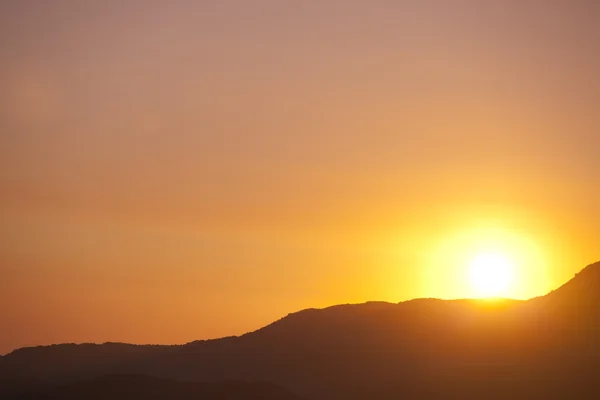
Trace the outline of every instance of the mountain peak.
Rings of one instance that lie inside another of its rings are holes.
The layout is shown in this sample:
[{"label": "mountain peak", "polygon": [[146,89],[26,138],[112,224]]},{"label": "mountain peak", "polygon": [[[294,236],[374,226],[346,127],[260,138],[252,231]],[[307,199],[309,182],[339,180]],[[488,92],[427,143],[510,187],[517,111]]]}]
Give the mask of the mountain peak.
[{"label": "mountain peak", "polygon": [[600,261],[593,263],[585,267],[580,273],[586,272],[587,273],[592,273],[599,274],[600,276]]},{"label": "mountain peak", "polygon": [[[572,279],[563,286],[564,287],[575,282],[581,282],[586,281],[586,287],[593,283],[595,285],[600,284],[600,262],[596,262],[585,267],[580,272],[576,273],[573,279]],[[559,291],[562,287],[558,289]]]},{"label": "mountain peak", "polygon": [[574,277],[559,288],[545,296],[549,301],[558,301],[564,305],[575,305],[582,306],[599,304],[600,298],[600,262],[596,262],[585,267],[580,272],[576,273]]}]

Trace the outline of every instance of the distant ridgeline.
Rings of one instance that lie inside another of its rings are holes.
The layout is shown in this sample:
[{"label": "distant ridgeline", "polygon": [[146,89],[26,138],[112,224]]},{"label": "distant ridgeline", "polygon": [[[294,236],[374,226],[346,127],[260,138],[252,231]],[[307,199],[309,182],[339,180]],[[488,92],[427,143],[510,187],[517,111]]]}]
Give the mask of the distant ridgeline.
[{"label": "distant ridgeline", "polygon": [[493,399],[600,398],[600,263],[587,267],[566,284],[547,295],[526,301],[499,300],[495,301],[418,299],[397,304],[374,302],[357,305],[342,305],[320,310],[311,309],[292,314],[266,327],[239,337],[194,342],[179,346],[140,346],[112,343],[101,345],[59,345],[20,349],[0,358],[0,397],[4,399],[248,399],[363,400],[464,398]]}]

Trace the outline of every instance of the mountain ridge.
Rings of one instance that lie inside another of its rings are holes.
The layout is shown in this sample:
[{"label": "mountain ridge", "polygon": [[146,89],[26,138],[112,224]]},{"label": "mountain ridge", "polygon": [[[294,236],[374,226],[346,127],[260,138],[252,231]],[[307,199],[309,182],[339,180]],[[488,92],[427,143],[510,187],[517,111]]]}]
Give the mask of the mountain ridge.
[{"label": "mountain ridge", "polygon": [[487,389],[492,388],[497,398],[511,397],[518,388],[532,396],[551,398],[553,394],[586,396],[582,389],[596,388],[595,373],[600,374],[600,296],[600,262],[585,268],[568,282],[544,296],[524,301],[503,299],[495,301],[467,299],[454,300],[416,299],[398,303],[376,302],[340,305],[319,309],[308,309],[293,313],[255,331],[239,336],[192,342],[182,345],[132,345],[119,343],[68,345],[22,348],[0,358],[0,376],[31,376],[56,382],[68,383],[112,373],[147,375],[169,379],[212,382],[228,379],[271,382],[289,389],[307,399],[389,399],[425,393],[430,398],[443,398],[446,390],[462,392],[463,397],[484,396]]},{"label": "mountain ridge", "polygon": [[522,303],[545,298],[567,288],[571,288],[576,279],[585,276],[593,276],[600,289],[600,261],[588,265],[574,275],[574,277],[557,288],[544,295],[539,296],[524,300],[520,300],[508,298],[481,299],[475,298],[443,299],[430,297],[428,298],[416,298],[398,302],[397,303],[382,301],[369,301],[362,303],[349,303],[332,305],[322,308],[309,308],[289,313],[285,316],[273,322],[255,330],[239,335],[226,336],[217,338],[202,339],[196,340],[181,344],[138,344],[122,342],[114,342],[110,341],[101,343],[85,342],[76,343],[74,342],[32,346],[27,346],[15,349],[3,355],[0,355],[1,358],[22,350],[61,346],[84,346],[88,345],[103,346],[121,345],[150,348],[157,347],[178,347],[207,342],[240,338],[262,330],[285,319],[323,311],[331,311],[346,308],[369,306],[394,306],[408,303],[437,301],[448,302],[475,302],[491,306],[496,305],[500,302],[507,302]]}]

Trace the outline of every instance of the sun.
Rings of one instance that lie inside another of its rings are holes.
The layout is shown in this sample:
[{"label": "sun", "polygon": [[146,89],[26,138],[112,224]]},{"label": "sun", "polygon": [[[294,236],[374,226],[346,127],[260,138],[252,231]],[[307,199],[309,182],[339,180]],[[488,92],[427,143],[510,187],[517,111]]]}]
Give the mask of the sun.
[{"label": "sun", "polygon": [[472,260],[470,264],[469,277],[472,287],[478,297],[502,297],[508,295],[513,278],[513,264],[504,254],[488,252],[476,255]]}]

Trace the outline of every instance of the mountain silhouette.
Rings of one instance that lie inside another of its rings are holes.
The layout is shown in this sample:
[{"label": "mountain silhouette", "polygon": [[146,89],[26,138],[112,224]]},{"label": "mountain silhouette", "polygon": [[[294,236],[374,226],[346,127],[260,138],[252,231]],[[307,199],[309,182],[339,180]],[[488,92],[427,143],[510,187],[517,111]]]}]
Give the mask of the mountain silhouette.
[{"label": "mountain silhouette", "polygon": [[189,400],[204,399],[237,400],[241,399],[252,400],[300,400],[300,398],[285,390],[274,385],[263,383],[229,382],[214,383],[184,382],[139,375],[109,375],[90,380],[63,385],[41,384],[36,381],[32,387],[29,382],[21,381],[21,386],[17,389],[13,384],[12,393],[6,387],[3,398],[7,400],[78,400],[82,399],[91,400],[132,400],[141,399],[164,400]]},{"label": "mountain silhouette", "polygon": [[141,346],[115,343],[78,345],[68,344],[19,349],[0,358],[0,376],[7,380],[35,378],[57,384],[67,384],[94,379],[109,374],[136,374],[175,380],[206,382],[221,382],[231,380],[272,383],[286,388],[305,399],[320,400],[340,399],[467,398],[517,399],[546,398],[600,398],[600,263],[586,267],[570,281],[547,295],[526,301],[504,300],[453,300],[419,299],[395,304],[379,302],[306,310],[291,314],[259,330],[237,337],[201,341],[175,346]]}]

